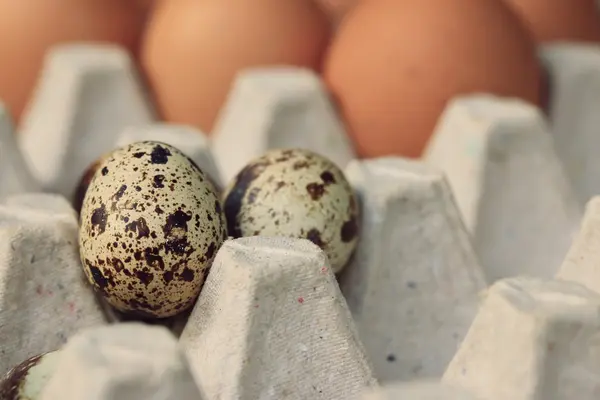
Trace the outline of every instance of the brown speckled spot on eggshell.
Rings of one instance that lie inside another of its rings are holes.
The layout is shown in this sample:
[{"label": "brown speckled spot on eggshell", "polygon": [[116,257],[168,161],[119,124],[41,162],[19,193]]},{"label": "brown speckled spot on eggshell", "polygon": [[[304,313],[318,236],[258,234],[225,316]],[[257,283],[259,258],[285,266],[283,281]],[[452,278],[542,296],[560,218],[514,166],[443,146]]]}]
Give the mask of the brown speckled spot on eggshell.
[{"label": "brown speckled spot on eggshell", "polygon": [[328,185],[337,183],[333,174],[329,171],[325,171],[321,173],[320,177],[326,186]]},{"label": "brown speckled spot on eggshell", "polygon": [[168,161],[168,157],[172,155],[168,148],[165,147],[160,145],[156,145],[153,149],[151,155],[151,163],[154,164],[166,164]]},{"label": "brown speckled spot on eggshell", "polygon": [[140,239],[144,237],[148,237],[150,235],[150,231],[148,227],[147,223],[144,217],[139,217],[138,219],[131,222],[125,225],[125,233],[131,232],[137,234],[137,238],[135,239]]},{"label": "brown speckled spot on eggshell", "polygon": [[110,286],[114,286],[114,282],[111,282],[110,277],[105,277],[101,269],[93,264],[88,260],[86,258],[85,263],[88,268],[92,278],[95,283],[98,290],[102,293],[106,293],[107,288]]},{"label": "brown speckled spot on eggshell", "polygon": [[313,201],[317,201],[322,197],[325,192],[325,185],[324,185],[320,183],[311,183],[306,186],[306,189],[310,196]]},{"label": "brown speckled spot on eggshell", "polygon": [[309,167],[310,165],[310,163],[304,160],[300,161],[298,161],[293,164],[293,169],[296,170],[304,169]]},{"label": "brown speckled spot on eggshell", "polygon": [[350,242],[356,237],[358,230],[358,226],[356,218],[353,216],[350,220],[345,222],[342,226],[340,233],[342,241],[346,243]]},{"label": "brown speckled spot on eggshell", "polygon": [[125,266],[123,262],[123,261],[118,258],[114,257],[113,256],[110,260],[110,265],[114,268],[116,272],[120,272],[124,270],[125,270]]},{"label": "brown speckled spot on eggshell", "polygon": [[143,250],[143,258],[147,266],[156,270],[165,270],[165,263],[162,257],[159,253],[160,249],[163,245],[162,245],[157,248],[147,247]]},{"label": "brown speckled spot on eggshell", "polygon": [[[80,213],[84,198],[88,188],[97,170],[101,164],[101,160],[98,160],[91,165],[84,173],[80,179],[77,187],[75,192],[72,197],[72,204],[75,210],[78,214]],[[104,172],[103,170],[103,175],[107,175]]]},{"label": "brown speckled spot on eggshell", "polygon": [[247,192],[251,184],[264,170],[271,163],[267,162],[256,162],[248,165],[239,172],[235,179],[233,189],[226,198],[224,204],[224,210],[227,223],[227,228],[229,235],[235,238],[241,237],[242,233],[239,226],[238,217],[243,202]]},{"label": "brown speckled spot on eggshell", "polygon": [[306,235],[306,239],[310,240],[312,242],[316,245],[323,249],[325,247],[325,243],[322,241],[321,234],[317,229],[313,228],[308,231]]},{"label": "brown speckled spot on eggshell", "polygon": [[167,216],[165,225],[162,227],[165,239],[170,236],[179,234],[179,231],[183,232],[187,232],[188,228],[187,223],[191,220],[192,216],[186,213],[181,210],[177,210],[177,211]]},{"label": "brown speckled spot on eggshell", "polygon": [[25,378],[31,369],[39,363],[44,354],[42,354],[30,358],[15,367],[9,371],[0,384],[0,400],[20,400],[19,393],[21,387],[24,383]]},{"label": "brown speckled spot on eggshell", "polygon": [[189,256],[195,250],[191,246],[186,237],[180,238],[174,238],[168,239],[164,245],[165,252],[168,254],[171,253],[180,256],[187,255]]},{"label": "brown speckled spot on eggshell", "polygon": [[318,201],[324,194],[326,190],[326,186],[337,183],[334,176],[330,171],[325,171],[320,174],[320,177],[323,183],[311,183],[306,186],[306,190],[314,201]]},{"label": "brown speckled spot on eggshell", "polygon": [[216,250],[216,246],[214,242],[211,242],[211,243],[208,247],[204,255],[205,258],[210,259],[215,255]]},{"label": "brown speckled spot on eggshell", "polygon": [[193,271],[187,267],[186,266],[180,274],[180,279],[187,282],[192,282],[195,276],[194,271]]},{"label": "brown speckled spot on eggshell", "polygon": [[147,286],[151,283],[154,278],[154,274],[151,273],[146,271],[141,270],[137,270],[136,269],[135,274],[139,281],[146,286]]},{"label": "brown speckled spot on eggshell", "polygon": [[153,177],[153,187],[156,188],[164,188],[164,186],[163,181],[165,180],[165,176],[161,174],[158,174]]},{"label": "brown speckled spot on eggshell", "polygon": [[95,209],[92,214],[91,219],[91,223],[92,227],[97,228],[97,234],[99,235],[105,232],[107,220],[107,214],[105,205],[101,203],[101,206]]},{"label": "brown speckled spot on eggshell", "polygon": [[115,193],[112,198],[113,201],[119,201],[123,196],[128,188],[127,185],[124,184],[119,187],[119,188]]},{"label": "brown speckled spot on eggshell", "polygon": [[356,202],[353,198],[349,206],[349,211],[350,219],[344,222],[341,228],[340,233],[341,240],[346,243],[349,243],[357,237],[359,229],[358,222],[358,207]]}]

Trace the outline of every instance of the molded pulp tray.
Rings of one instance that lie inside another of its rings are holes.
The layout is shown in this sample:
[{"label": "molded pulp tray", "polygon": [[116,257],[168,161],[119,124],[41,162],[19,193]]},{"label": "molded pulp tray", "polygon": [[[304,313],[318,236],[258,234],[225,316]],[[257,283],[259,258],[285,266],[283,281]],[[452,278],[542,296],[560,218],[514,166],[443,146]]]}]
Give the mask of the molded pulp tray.
[{"label": "molded pulp tray", "polygon": [[[481,94],[457,98],[447,106],[422,161],[391,157],[358,161],[319,79],[309,71],[288,68],[248,70],[239,75],[210,140],[192,128],[158,123],[127,54],[115,47],[79,45],[60,46],[49,54],[37,93],[16,136],[4,111],[0,122],[0,375],[33,355],[64,347],[50,369],[52,375],[40,399],[261,399],[480,399],[485,400],[596,399],[600,387],[600,196],[600,123],[600,48],[559,43],[539,50],[551,78],[550,118],[522,101]],[[223,186],[246,162],[273,147],[305,147],[324,154],[344,169],[361,202],[361,239],[351,262],[336,280],[322,251],[304,239],[253,237],[227,241],[219,251],[197,304],[190,313],[153,326],[130,322],[114,325],[120,318],[98,300],[83,277],[77,249],[78,221],[69,201],[84,170],[98,157],[116,147],[139,140],[158,140],[177,146]]]}]

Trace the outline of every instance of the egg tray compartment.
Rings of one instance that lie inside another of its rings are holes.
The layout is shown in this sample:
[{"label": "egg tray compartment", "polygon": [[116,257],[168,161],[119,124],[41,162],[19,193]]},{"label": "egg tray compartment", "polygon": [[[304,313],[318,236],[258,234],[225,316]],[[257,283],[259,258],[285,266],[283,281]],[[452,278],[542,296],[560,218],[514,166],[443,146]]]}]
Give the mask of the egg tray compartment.
[{"label": "egg tray compartment", "polygon": [[[319,79],[309,71],[290,68],[248,70],[239,75],[209,141],[202,133],[188,127],[159,123],[127,54],[115,47],[80,45],[61,46],[49,53],[37,91],[16,136],[5,112],[0,119],[0,327],[0,374],[31,356],[63,347],[58,365],[41,399],[159,398],[254,399],[358,399],[366,388],[375,388],[368,398],[430,398],[533,399],[591,399],[600,388],[600,360],[595,339],[600,331],[600,282],[597,276],[600,198],[591,198],[581,223],[585,203],[599,191],[596,107],[600,100],[600,50],[594,47],[564,44],[543,48],[539,51],[553,81],[550,115],[547,121],[538,110],[520,101],[482,94],[458,98],[449,104],[421,161],[393,157],[358,161]],[[113,324],[121,318],[97,300],[82,274],[77,247],[77,217],[69,202],[86,167],[112,148],[139,140],[160,140],[181,149],[222,186],[249,160],[276,147],[304,147],[325,155],[344,168],[362,206],[361,239],[351,262],[336,280],[322,251],[307,240],[255,237],[228,240],[219,251],[198,301],[190,314],[163,322],[168,328],[136,324]],[[471,394],[455,393],[456,386]]]}]

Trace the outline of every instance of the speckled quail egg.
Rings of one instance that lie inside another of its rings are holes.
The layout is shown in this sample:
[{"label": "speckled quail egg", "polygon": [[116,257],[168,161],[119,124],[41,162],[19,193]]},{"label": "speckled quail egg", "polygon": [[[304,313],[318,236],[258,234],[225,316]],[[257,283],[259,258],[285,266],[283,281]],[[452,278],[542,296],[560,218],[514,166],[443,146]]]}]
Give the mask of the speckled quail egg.
[{"label": "speckled quail egg", "polygon": [[193,162],[177,149],[164,143],[145,141],[131,144],[114,151],[101,162],[86,192],[81,210],[79,239],[81,259],[86,276],[94,288],[117,310],[144,318],[164,318],[173,316],[190,307],[197,297],[216,252],[227,237],[225,219],[216,189],[204,173]]},{"label": "speckled quail egg", "polygon": [[60,351],[54,351],[32,357],[11,369],[0,383],[0,399],[5,400],[35,400],[40,398],[43,389],[53,374],[58,364],[60,357]]},{"label": "speckled quail egg", "polygon": [[270,151],[246,165],[236,176],[224,193],[224,208],[229,235],[233,237],[254,236],[281,236],[305,238],[322,248],[327,255],[334,271],[339,272],[348,261],[358,241],[358,206],[354,193],[341,170],[329,160],[315,153],[301,149],[279,149]]}]

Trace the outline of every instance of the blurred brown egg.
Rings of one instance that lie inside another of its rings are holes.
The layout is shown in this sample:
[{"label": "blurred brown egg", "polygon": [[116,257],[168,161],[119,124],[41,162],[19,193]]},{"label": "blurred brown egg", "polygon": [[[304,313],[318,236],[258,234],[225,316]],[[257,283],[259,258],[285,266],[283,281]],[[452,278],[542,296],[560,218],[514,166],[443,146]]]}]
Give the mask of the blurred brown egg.
[{"label": "blurred brown egg", "polygon": [[600,16],[596,0],[505,0],[526,23],[538,42],[568,41],[591,42],[600,42]]},{"label": "blurred brown egg", "polygon": [[541,87],[541,71],[532,38],[517,17],[500,0],[365,0],[352,9],[343,21],[326,59],[324,77],[338,103],[360,157],[374,157],[388,155],[419,156],[433,131],[440,115],[449,100],[458,95],[483,92],[510,97],[518,97],[535,104],[539,102]]},{"label": "blurred brown egg", "polygon": [[314,2],[305,0],[167,0],[158,3],[150,22],[142,49],[142,61],[157,104],[166,121],[195,126],[209,134],[217,114],[224,102],[237,72],[247,67],[290,65],[318,69],[329,39],[330,25],[326,16]]},{"label": "blurred brown egg", "polygon": [[135,52],[142,32],[144,19],[139,7],[133,1],[111,0],[0,0],[0,57],[3,61],[3,66],[0,70],[0,98],[4,101],[14,118],[18,120],[35,85],[46,51],[55,44],[73,41],[108,42],[119,44]]}]

